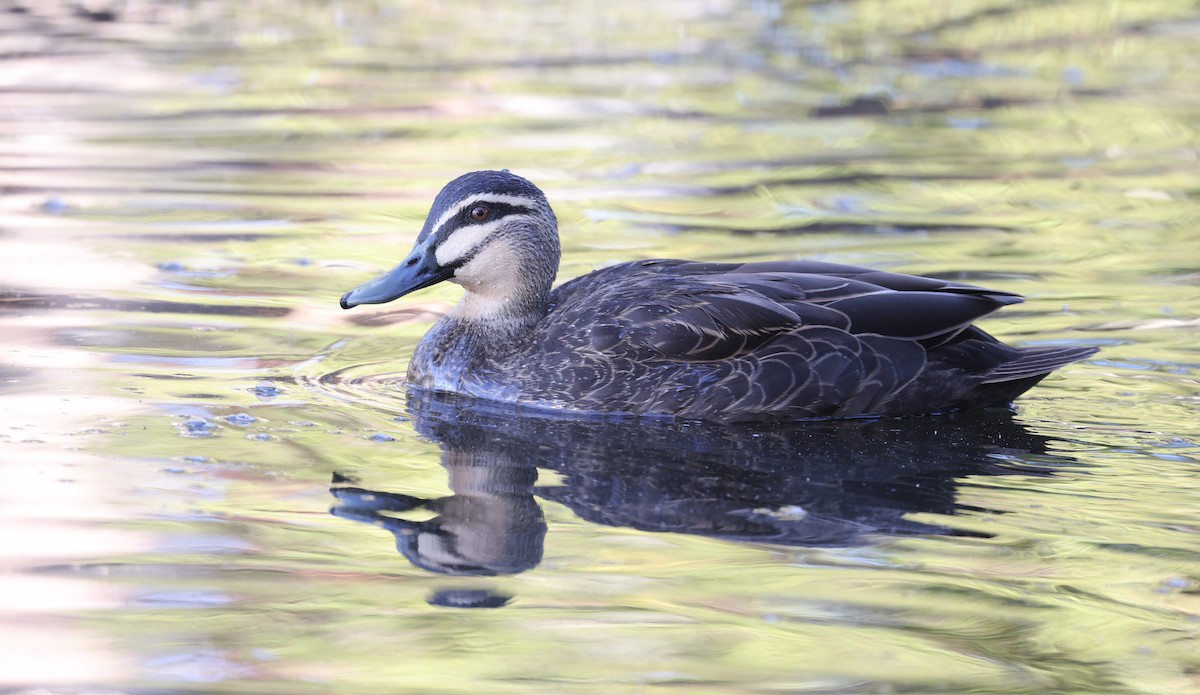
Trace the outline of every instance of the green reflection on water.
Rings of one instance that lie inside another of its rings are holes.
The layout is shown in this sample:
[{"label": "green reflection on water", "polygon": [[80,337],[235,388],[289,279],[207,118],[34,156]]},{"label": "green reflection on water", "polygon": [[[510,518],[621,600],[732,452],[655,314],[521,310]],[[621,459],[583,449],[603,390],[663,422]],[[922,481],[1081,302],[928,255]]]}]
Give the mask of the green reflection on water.
[{"label": "green reflection on water", "polygon": [[[1197,687],[1197,331],[1196,14],[1194,2],[937,3],[866,0],[848,3],[514,5],[394,3],[202,3],[99,24],[44,3],[5,18],[5,37],[39,37],[14,58],[3,146],[5,292],[21,293],[3,310],[5,442],[24,464],[3,469],[30,503],[9,506],[31,546],[11,553],[13,570],[76,580],[98,595],[77,605],[56,594],[42,609],[3,607],[23,636],[53,632],[77,667],[2,668],[4,685],[74,683],[219,691],[547,692],[643,691],[685,686],[694,691],[1189,692]],[[979,477],[962,481],[958,515],[915,515],[914,519],[992,537],[881,538],[865,548],[784,548],[590,525],[559,504],[542,502],[549,530],[543,564],[516,577],[448,579],[413,568],[396,553],[389,533],[328,516],[331,472],[429,497],[450,492],[440,450],[405,421],[399,378],[422,331],[458,297],[455,287],[431,288],[403,305],[353,317],[335,309],[340,293],[402,257],[441,183],[470,168],[513,167],[548,191],[564,230],[563,279],[611,262],[656,256],[745,259],[810,257],[962,279],[1030,296],[986,326],[1009,341],[1103,344],[1101,356],[1051,379],[1022,400],[1020,420],[1057,447],[1020,464],[1062,465],[1057,453],[1079,461],[1056,476]],[[450,586],[513,596],[503,610],[432,608],[429,596]],[[267,380],[281,392],[263,401],[251,390]]]}]

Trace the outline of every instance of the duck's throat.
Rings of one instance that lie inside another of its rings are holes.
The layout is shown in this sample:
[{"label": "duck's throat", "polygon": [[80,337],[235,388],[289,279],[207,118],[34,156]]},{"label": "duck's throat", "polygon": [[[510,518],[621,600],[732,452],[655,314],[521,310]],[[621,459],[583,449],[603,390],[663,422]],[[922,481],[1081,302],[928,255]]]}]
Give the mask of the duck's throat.
[{"label": "duck's throat", "polygon": [[450,317],[457,321],[474,324],[484,333],[501,333],[525,330],[544,316],[558,260],[557,246],[539,255],[529,245],[504,237],[494,239],[456,270],[451,280],[465,289],[466,294],[450,313]]},{"label": "duck's throat", "polygon": [[545,314],[546,300],[532,293],[516,292],[482,292],[469,290],[451,311],[450,316],[459,321],[477,324],[482,331],[499,331],[504,332],[526,328],[536,322]]}]

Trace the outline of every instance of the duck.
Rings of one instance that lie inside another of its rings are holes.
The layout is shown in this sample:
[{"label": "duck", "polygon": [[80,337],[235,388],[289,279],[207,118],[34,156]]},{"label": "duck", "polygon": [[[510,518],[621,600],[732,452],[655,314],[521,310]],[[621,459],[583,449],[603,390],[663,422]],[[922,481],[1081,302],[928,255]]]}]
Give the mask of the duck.
[{"label": "duck", "polygon": [[553,287],[561,256],[557,218],[544,193],[534,183],[507,170],[469,172],[447,183],[437,196],[409,254],[394,269],[343,294],[341,308],[388,302],[447,280],[464,288],[462,299],[424,334],[410,360],[406,380],[408,390],[444,393],[569,416],[660,417],[728,423],[926,415],[1005,406],[1054,371],[1098,352],[1093,346],[1008,346],[974,325],[977,320],[1024,299],[1016,294],[951,281],[815,260],[780,260],[738,263],[646,258],[605,267]]}]

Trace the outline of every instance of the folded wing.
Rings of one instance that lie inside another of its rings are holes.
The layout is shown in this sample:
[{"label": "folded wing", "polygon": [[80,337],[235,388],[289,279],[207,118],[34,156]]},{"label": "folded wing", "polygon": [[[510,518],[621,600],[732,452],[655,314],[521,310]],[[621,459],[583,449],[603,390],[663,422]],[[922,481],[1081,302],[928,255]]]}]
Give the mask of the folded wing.
[{"label": "folded wing", "polygon": [[[756,350],[778,337],[805,327],[825,326],[856,336],[871,335],[917,342],[927,349],[945,343],[975,321],[1004,306],[1021,301],[1017,295],[957,283],[836,264],[800,261],[741,264],[698,263],[672,260],[655,260],[625,264],[586,277],[593,303],[611,308],[606,316],[593,318],[593,348],[602,351],[642,350],[666,359],[692,362],[731,359]],[[573,292],[585,289],[569,283],[558,290],[556,300],[567,305]]]}]

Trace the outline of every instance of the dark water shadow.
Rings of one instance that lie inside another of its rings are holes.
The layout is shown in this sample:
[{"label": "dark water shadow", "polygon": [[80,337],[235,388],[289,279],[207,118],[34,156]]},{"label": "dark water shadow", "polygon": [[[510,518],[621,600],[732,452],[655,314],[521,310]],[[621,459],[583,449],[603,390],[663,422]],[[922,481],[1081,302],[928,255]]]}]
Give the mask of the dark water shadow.
[{"label": "dark water shadow", "polygon": [[[981,510],[958,503],[957,490],[966,476],[1046,475],[1075,461],[1046,452],[1049,440],[1026,429],[1005,410],[925,419],[831,421],[770,428],[640,420],[606,421],[530,417],[504,407],[438,395],[410,396],[409,405],[418,433],[440,444],[452,495],[433,499],[354,486],[352,481],[336,474],[331,492],[338,501],[331,513],[347,519],[378,525],[395,534],[398,551],[417,567],[440,574],[479,576],[509,575],[529,570],[541,561],[547,526],[537,498],[561,504],[586,521],[653,532],[687,533],[729,541],[812,547],[841,547],[866,544],[885,536],[920,534],[977,535],[909,518],[916,512],[950,515]],[[537,486],[538,468],[556,472],[562,484]],[[403,515],[418,510],[426,518],[410,520]]]}]

